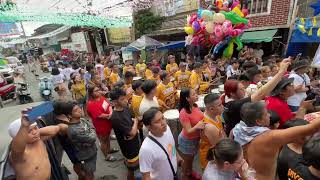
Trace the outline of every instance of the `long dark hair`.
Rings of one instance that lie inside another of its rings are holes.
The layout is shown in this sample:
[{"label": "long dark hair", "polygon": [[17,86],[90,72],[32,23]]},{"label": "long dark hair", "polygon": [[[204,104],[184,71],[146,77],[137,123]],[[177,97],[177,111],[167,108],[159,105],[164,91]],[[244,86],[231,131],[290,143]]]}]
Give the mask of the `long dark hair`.
[{"label": "long dark hair", "polygon": [[210,161],[216,161],[214,162],[218,165],[223,165],[224,162],[228,162],[231,164],[238,160],[239,156],[242,151],[241,145],[237,142],[231,139],[222,139],[216,144],[214,148],[209,149],[207,156],[207,160]]},{"label": "long dark hair", "polygon": [[89,84],[87,89],[88,91],[88,95],[89,99],[94,99],[93,94],[95,88],[99,88],[92,84]]},{"label": "long dark hair", "polygon": [[191,89],[189,88],[183,88],[180,93],[179,111],[179,112],[183,109],[185,109],[188,114],[191,114],[192,106],[196,106],[194,105],[191,106],[188,101],[187,98],[189,98],[191,93]]}]

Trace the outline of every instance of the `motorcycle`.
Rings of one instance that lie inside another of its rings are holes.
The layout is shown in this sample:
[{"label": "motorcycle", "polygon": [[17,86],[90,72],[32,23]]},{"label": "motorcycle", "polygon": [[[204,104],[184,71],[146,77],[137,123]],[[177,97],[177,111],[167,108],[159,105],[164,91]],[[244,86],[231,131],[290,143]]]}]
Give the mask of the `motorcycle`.
[{"label": "motorcycle", "polygon": [[3,101],[11,99],[15,99],[15,95],[16,87],[14,84],[8,84],[4,77],[0,72],[0,99],[1,97]]},{"label": "motorcycle", "polygon": [[45,99],[45,101],[50,101],[52,95],[53,85],[50,78],[46,77],[42,77],[44,78],[39,78],[40,82],[39,84],[40,90],[40,94],[43,99]]},{"label": "motorcycle", "polygon": [[31,96],[31,94],[28,88],[28,84],[24,83],[16,83],[21,86],[17,88],[17,96],[20,103],[21,104],[25,104],[34,102],[33,101],[33,100]]}]

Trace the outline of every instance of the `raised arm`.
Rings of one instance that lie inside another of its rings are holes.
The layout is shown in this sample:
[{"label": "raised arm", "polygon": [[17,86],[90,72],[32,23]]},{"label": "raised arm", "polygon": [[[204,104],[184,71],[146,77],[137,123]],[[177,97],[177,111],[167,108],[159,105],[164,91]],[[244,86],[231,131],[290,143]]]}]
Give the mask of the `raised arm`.
[{"label": "raised arm", "polygon": [[300,138],[312,135],[318,131],[319,131],[320,127],[320,118],[318,118],[314,120],[309,124],[302,126],[298,126],[282,130],[274,130],[272,131],[272,135],[270,140],[272,143],[277,145],[277,147],[280,147],[286,144],[290,143],[299,138]]},{"label": "raised arm", "polygon": [[279,71],[268,83],[261,87],[258,91],[251,95],[251,101],[253,102],[257,102],[264,99],[276,86],[281,80],[287,70],[288,66],[289,66],[291,61],[290,58],[286,58],[288,59],[285,59],[281,62]]},{"label": "raised arm", "polygon": [[19,130],[15,137],[13,138],[11,146],[11,157],[14,161],[22,158],[27,144],[27,139],[29,130],[31,123],[27,120],[27,116],[26,113],[28,110],[23,110],[22,113],[21,121],[21,125]]},{"label": "raised arm", "polygon": [[50,139],[51,138],[59,133],[65,134],[67,131],[68,125],[64,124],[59,124],[57,125],[51,126],[47,126],[39,129],[40,133],[41,139],[45,141],[46,140]]}]

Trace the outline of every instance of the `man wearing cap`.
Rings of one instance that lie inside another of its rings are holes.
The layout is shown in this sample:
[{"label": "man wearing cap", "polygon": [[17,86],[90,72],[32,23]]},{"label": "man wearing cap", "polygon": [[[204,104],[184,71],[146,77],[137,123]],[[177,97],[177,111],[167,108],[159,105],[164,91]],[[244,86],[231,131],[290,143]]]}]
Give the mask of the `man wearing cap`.
[{"label": "man wearing cap", "polygon": [[49,139],[54,136],[58,133],[62,131],[64,132],[68,127],[68,126],[64,124],[60,124],[56,126],[49,126],[39,129],[36,123],[30,123],[26,114],[28,110],[23,110],[21,120],[19,119],[11,123],[8,128],[9,134],[13,139],[11,144],[9,160],[11,165],[15,171],[16,179],[31,180],[49,180],[51,176],[51,165],[48,158],[48,154],[45,145],[43,141]]},{"label": "man wearing cap", "polygon": [[308,70],[309,62],[306,60],[299,60],[301,61],[297,61],[292,64],[292,70],[290,74],[289,78],[293,78],[293,84],[295,92],[295,93],[293,96],[289,97],[287,101],[290,109],[291,109],[292,112],[296,112],[298,110],[301,103],[307,96],[306,92],[309,90],[308,86],[310,86],[310,79],[308,75],[306,74]]},{"label": "man wearing cap", "polygon": [[293,78],[288,78],[284,77],[276,86],[272,92],[271,91],[271,96],[267,97],[266,102],[266,106],[268,110],[271,110],[277,113],[280,117],[281,118],[280,123],[280,127],[287,121],[296,118],[304,119],[304,116],[307,110],[312,108],[312,105],[313,101],[303,101],[300,106],[297,112],[296,113],[292,113],[287,102],[288,98],[295,94],[295,90],[293,84],[292,84],[294,80]]}]

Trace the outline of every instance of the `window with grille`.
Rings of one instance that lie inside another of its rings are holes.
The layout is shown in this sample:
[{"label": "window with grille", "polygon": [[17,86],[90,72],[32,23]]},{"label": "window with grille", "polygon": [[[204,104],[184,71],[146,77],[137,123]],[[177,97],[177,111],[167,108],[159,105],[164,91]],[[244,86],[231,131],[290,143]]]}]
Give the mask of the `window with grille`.
[{"label": "window with grille", "polygon": [[262,14],[266,14],[270,13],[271,9],[271,6],[272,0],[249,0],[247,5],[248,11],[249,9],[249,14],[252,16]]}]

